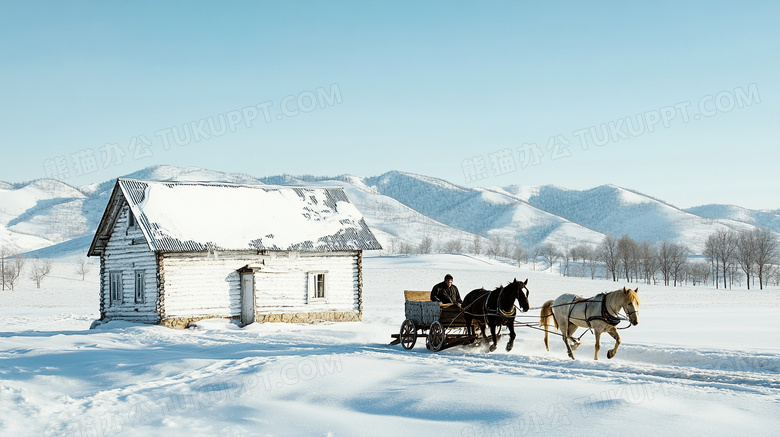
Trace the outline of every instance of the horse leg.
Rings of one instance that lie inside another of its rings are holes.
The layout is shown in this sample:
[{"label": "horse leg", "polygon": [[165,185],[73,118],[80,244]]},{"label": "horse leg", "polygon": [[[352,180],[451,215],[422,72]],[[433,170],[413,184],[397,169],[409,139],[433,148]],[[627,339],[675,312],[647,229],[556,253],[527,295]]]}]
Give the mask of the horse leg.
[{"label": "horse leg", "polygon": [[490,352],[495,351],[497,347],[497,345],[496,326],[493,324],[488,325],[490,326],[491,335],[493,343],[490,347]]},{"label": "horse leg", "polygon": [[[569,343],[569,338],[568,326],[566,327],[562,326],[561,324],[560,328],[562,332],[562,338],[566,347],[567,351],[569,357],[574,360],[575,359],[573,353],[573,351]],[[567,324],[570,326],[572,324]]]},{"label": "horse leg", "polygon": [[464,314],[464,319],[466,326],[466,334],[470,337],[474,336],[474,327],[473,327],[471,318],[467,315]]},{"label": "horse leg", "polygon": [[[479,346],[481,343],[480,339],[477,335],[477,329],[482,330],[481,324],[476,320],[472,319],[472,321],[467,325],[470,331],[469,335],[473,337],[471,345],[475,347]],[[483,337],[485,332],[482,332]],[[476,326],[473,324],[476,323]]]},{"label": "horse leg", "polygon": [[600,338],[602,331],[597,329],[595,331],[594,329],[595,335],[595,349],[594,360],[598,360],[598,355],[600,348]]},{"label": "horse leg", "polygon": [[608,359],[610,359],[614,357],[621,342],[620,338],[617,331],[614,327],[610,327],[607,332],[614,338],[616,342],[614,347],[612,350],[608,351],[607,355]]},{"label": "horse leg", "polygon": [[575,324],[570,322],[568,331],[570,335],[569,338],[572,344],[571,345],[571,349],[572,351],[577,350],[580,344],[580,341],[573,337],[574,333],[578,328]]},{"label": "horse leg", "polygon": [[516,337],[516,335],[514,329],[514,321],[510,320],[507,326],[510,332],[510,338],[508,343],[506,347],[506,351],[508,352],[512,350],[514,341]]},{"label": "horse leg", "polygon": [[482,334],[482,338],[487,344],[489,341],[487,335],[487,326],[486,322],[484,323],[480,323],[480,330]]}]

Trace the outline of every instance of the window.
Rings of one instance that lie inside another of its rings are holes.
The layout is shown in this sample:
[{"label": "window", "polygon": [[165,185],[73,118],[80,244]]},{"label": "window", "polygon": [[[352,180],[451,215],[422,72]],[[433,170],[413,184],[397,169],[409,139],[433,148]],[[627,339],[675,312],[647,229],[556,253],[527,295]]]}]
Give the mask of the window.
[{"label": "window", "polygon": [[327,297],[327,282],[326,277],[327,272],[320,271],[316,272],[308,272],[308,297],[309,301],[324,301]]},{"label": "window", "polygon": [[134,295],[134,299],[135,303],[144,303],[144,271],[135,271],[135,284],[134,288],[135,292]]},{"label": "window", "polygon": [[110,279],[109,284],[110,304],[121,303],[123,298],[122,293],[122,272],[110,272],[109,275]]},{"label": "window", "polygon": [[314,298],[319,299],[325,299],[325,273],[319,273],[315,275],[315,287]]},{"label": "window", "polygon": [[135,217],[131,210],[128,209],[128,228],[130,228],[131,229],[136,227],[136,222]]}]

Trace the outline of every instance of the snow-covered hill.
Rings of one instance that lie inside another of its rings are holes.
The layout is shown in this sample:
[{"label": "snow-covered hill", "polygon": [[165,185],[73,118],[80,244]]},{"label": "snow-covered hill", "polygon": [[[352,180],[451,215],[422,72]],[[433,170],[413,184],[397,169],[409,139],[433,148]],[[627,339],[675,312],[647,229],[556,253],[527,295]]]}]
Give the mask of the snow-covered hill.
[{"label": "snow-covered hill", "polygon": [[434,219],[450,226],[488,237],[498,235],[512,242],[518,242],[526,248],[549,241],[560,246],[582,242],[597,243],[604,236],[561,217],[550,214],[500,190],[461,187],[439,179],[393,171],[380,176],[366,179],[365,183],[376,188],[381,194],[391,197],[408,206]]},{"label": "snow-covered hill", "polygon": [[385,249],[394,252],[399,251],[401,245],[405,243],[416,248],[426,235],[432,239],[434,246],[442,245],[455,240],[460,241],[464,251],[475,237],[475,234],[453,227],[445,225],[413,209],[390,197],[382,195],[374,188],[367,186],[362,178],[351,176],[341,176],[333,178],[303,177],[294,177],[288,175],[260,179],[263,183],[277,185],[293,185],[338,186],[343,188],[350,199],[358,208],[364,216],[367,224]]},{"label": "snow-covered hill", "polygon": [[735,205],[726,205],[710,204],[686,209],[685,211],[698,216],[710,219],[721,220],[728,220],[765,228],[776,232],[780,232],[780,210],[763,210],[759,211],[746,209]]},{"label": "snow-covered hill", "polygon": [[20,184],[12,184],[4,183],[0,185],[0,242],[6,252],[22,251],[45,247],[84,235],[88,231],[87,216],[84,212],[84,203],[88,196],[77,189],[59,181],[47,179]]},{"label": "snow-covered hill", "polygon": [[[583,191],[569,190],[552,186],[521,186],[478,188],[462,187],[440,179],[396,171],[373,177],[364,177],[344,175],[335,177],[281,175],[268,177],[257,177],[189,167],[153,166],[124,176],[133,178],[151,180],[217,181],[250,184],[341,186],[364,215],[368,224],[386,250],[396,252],[404,245],[416,247],[425,236],[433,240],[433,249],[458,241],[462,251],[468,251],[477,235],[487,239],[501,238],[505,244],[519,244],[526,248],[549,242],[563,249],[582,243],[598,244],[606,234],[656,242],[668,240],[688,245],[695,253],[700,251],[707,236],[719,228],[746,229],[761,225],[780,233],[780,211],[753,211],[733,206],[711,205],[681,210],[662,201],[625,188],[607,185]],[[113,180],[78,188],[56,180],[46,179],[22,184],[0,182],[0,244],[7,253],[36,251],[47,256],[78,254],[85,251],[101,217],[114,184]]]},{"label": "snow-covered hill", "polygon": [[656,242],[667,240],[686,245],[695,252],[700,252],[708,235],[721,228],[744,229],[749,227],[744,224],[730,221],[723,221],[706,218],[681,210],[662,201],[631,190],[611,185],[605,185],[583,191],[566,189],[548,185],[531,189],[520,187],[507,187],[506,190],[519,196],[533,206],[587,227],[604,234],[609,234],[617,236],[628,235],[637,240],[646,240]]}]

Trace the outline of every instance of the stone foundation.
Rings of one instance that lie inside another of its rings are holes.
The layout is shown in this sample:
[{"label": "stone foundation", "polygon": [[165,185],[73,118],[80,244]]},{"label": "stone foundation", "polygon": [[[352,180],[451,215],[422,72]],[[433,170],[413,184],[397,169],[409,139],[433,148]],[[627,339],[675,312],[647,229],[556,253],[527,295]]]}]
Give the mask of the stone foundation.
[{"label": "stone foundation", "polygon": [[270,314],[257,314],[255,320],[257,323],[309,323],[332,322],[339,322],[362,321],[362,312],[314,312],[312,313],[292,313]]},{"label": "stone foundation", "polygon": [[188,328],[191,322],[196,322],[201,320],[210,319],[216,319],[237,320],[237,317],[218,317],[208,317],[186,318],[171,318],[160,321],[159,324],[160,324],[173,329],[184,329]]},{"label": "stone foundation", "polygon": [[[305,323],[314,324],[324,322],[341,322],[362,321],[362,312],[315,312],[313,313],[292,313],[270,314],[257,314],[255,320],[258,323]],[[238,317],[199,317],[197,318],[171,318],[160,321],[160,324],[173,329],[186,329],[191,322],[195,322],[206,319],[217,318],[232,320],[238,320]]]}]

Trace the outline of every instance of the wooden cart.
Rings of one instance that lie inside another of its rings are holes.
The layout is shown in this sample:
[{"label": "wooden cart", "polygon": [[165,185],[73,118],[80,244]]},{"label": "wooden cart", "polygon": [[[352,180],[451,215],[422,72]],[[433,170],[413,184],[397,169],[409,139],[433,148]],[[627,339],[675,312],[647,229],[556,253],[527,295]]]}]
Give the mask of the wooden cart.
[{"label": "wooden cart", "polygon": [[399,334],[391,334],[393,340],[390,345],[401,344],[403,348],[408,350],[413,348],[418,338],[425,338],[427,348],[437,352],[450,347],[470,343],[477,337],[468,334],[461,308],[456,305],[430,301],[430,291],[419,291],[405,290],[405,314],[406,320],[402,323]]}]

